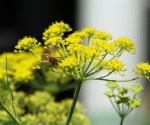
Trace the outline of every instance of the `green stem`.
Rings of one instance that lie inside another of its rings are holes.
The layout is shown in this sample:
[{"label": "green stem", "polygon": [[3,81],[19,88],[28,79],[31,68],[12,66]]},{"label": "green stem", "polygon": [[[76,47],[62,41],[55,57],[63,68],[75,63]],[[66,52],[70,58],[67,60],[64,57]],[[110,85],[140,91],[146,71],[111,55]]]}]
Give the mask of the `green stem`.
[{"label": "green stem", "polygon": [[89,76],[101,70],[102,68],[106,63],[97,70],[93,72],[92,71],[98,67],[102,61],[103,59],[104,61],[104,58],[108,55],[106,54],[102,59],[102,60],[97,63],[98,64],[94,66],[86,75],[87,76]]},{"label": "green stem", "polygon": [[5,87],[5,88],[9,89],[7,83],[3,82],[5,81],[0,79],[0,81]]},{"label": "green stem", "polygon": [[63,45],[65,44],[61,44],[63,49],[62,49],[64,53],[62,53],[66,56],[64,57],[68,57],[68,54],[65,46]]},{"label": "green stem", "polygon": [[80,90],[81,86],[83,81],[81,80],[80,80],[77,85],[74,95],[73,101],[69,111],[68,114],[67,119],[65,125],[69,125],[69,123],[73,114],[77,100]]},{"label": "green stem", "polygon": [[42,75],[37,71],[32,72],[34,73],[35,79],[39,82],[37,83],[45,84],[46,82],[44,78],[47,78],[42,76],[43,74]]},{"label": "green stem", "polygon": [[[120,105],[118,104],[116,104],[118,110],[117,114],[118,112],[118,115],[122,113],[121,112]],[[114,96],[114,100],[116,100],[116,96]],[[112,91],[115,95],[114,90],[112,90]]]},{"label": "green stem", "polygon": [[3,104],[1,101],[0,104],[2,107],[8,114],[18,125],[20,125],[19,121],[17,121],[19,120],[15,118],[9,111]]},{"label": "green stem", "polygon": [[99,78],[104,78],[110,75],[115,71],[113,69],[111,72],[104,76],[103,76]]},{"label": "green stem", "polygon": [[10,85],[8,81],[8,76],[7,69],[8,71],[7,65],[8,67],[7,62],[7,56],[6,59],[6,81],[8,88],[9,92],[10,90],[11,98],[11,102],[13,111],[17,120],[18,120],[16,111],[15,110],[14,104],[13,102],[14,96],[13,98],[12,88],[11,90]]},{"label": "green stem", "polygon": [[[105,56],[103,56],[102,60],[101,58],[102,61],[100,61],[96,66],[95,64],[95,67],[90,70],[86,75],[87,77],[92,75],[100,71],[103,67],[104,66],[107,64],[108,63],[106,63],[98,69],[96,71],[92,72],[99,64],[100,66],[100,62],[101,63],[104,59],[107,55],[108,54],[107,52]],[[113,57],[108,61],[111,61],[113,59],[115,59],[113,58],[118,59],[119,57],[120,56],[121,56],[122,53],[120,53],[121,52],[122,48],[114,55],[114,57]],[[120,54],[119,53],[121,54],[120,55],[118,56],[117,57],[118,58],[115,58],[116,56],[116,55]]]},{"label": "green stem", "polygon": [[[64,57],[61,52],[56,48],[58,47],[55,47],[56,50],[63,59]],[[61,47],[60,46],[60,48],[61,48]]]},{"label": "green stem", "polygon": [[122,114],[125,114],[125,110],[124,103],[122,103]]},{"label": "green stem", "polygon": [[132,108],[129,110],[128,111],[126,114],[127,115],[134,109]]},{"label": "green stem", "polygon": [[101,80],[106,81],[119,82],[129,82],[140,78],[138,77],[136,77],[131,79],[125,80],[119,80],[109,79],[97,78],[86,78],[83,80]]},{"label": "green stem", "polygon": [[35,57],[37,57],[32,51],[28,51]]},{"label": "green stem", "polygon": [[123,122],[125,117],[121,116],[121,118],[120,125],[123,125]]},{"label": "green stem", "polygon": [[[107,56],[108,53],[106,53],[106,55],[101,59],[102,61],[99,62],[94,68],[91,69],[86,75],[87,77],[92,75],[100,71],[103,68],[103,66],[105,66],[107,63],[106,63],[98,69],[96,71],[92,72],[104,59]],[[120,52],[121,52],[122,48],[118,51],[116,55],[114,55],[114,57],[111,58],[109,61],[111,61],[112,59],[114,59],[114,58],[116,59],[119,58],[119,56],[121,56],[121,53]],[[120,55],[118,56],[117,58],[115,58],[117,54],[118,55],[120,53]]]},{"label": "green stem", "polygon": [[113,107],[119,116],[119,114],[121,112],[118,111],[111,99],[112,98],[109,98],[111,103]]},{"label": "green stem", "polygon": [[[113,56],[115,57],[111,58],[111,60],[114,59],[117,59],[121,56],[122,52],[121,52],[123,48],[122,48]],[[118,55],[117,58],[115,58],[116,56],[117,55]],[[120,53],[120,54],[119,55],[119,53]]]},{"label": "green stem", "polygon": [[95,57],[96,56],[92,56],[91,59],[91,60],[86,69],[84,72],[85,75],[86,73],[93,62],[93,61]]}]

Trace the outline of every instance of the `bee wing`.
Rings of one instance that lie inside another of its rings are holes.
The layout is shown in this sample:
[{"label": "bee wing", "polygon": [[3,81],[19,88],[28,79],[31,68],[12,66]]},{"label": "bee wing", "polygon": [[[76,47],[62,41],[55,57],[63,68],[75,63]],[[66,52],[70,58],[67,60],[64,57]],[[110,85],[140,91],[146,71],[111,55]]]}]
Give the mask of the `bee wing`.
[{"label": "bee wing", "polygon": [[53,56],[54,56],[55,47],[54,49],[54,47],[50,47],[44,51],[44,53],[48,53]]},{"label": "bee wing", "polygon": [[53,57],[54,55],[55,48],[54,47],[50,47],[49,50],[50,53]]}]

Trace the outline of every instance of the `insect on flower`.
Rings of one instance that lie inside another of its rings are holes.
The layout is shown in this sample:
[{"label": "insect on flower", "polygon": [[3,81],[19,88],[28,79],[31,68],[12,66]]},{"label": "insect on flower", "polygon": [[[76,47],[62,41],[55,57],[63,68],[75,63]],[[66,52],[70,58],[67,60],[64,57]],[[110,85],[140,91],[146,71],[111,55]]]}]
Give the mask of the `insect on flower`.
[{"label": "insect on flower", "polygon": [[[58,66],[58,64],[61,61],[57,59],[58,58],[51,55],[54,50],[53,48],[51,48],[42,54],[41,56],[41,60],[42,62],[47,62],[50,63],[50,66],[55,67],[55,66]],[[49,51],[50,50],[50,52]],[[48,52],[47,52],[48,51]],[[48,52],[49,52],[49,53]]]}]

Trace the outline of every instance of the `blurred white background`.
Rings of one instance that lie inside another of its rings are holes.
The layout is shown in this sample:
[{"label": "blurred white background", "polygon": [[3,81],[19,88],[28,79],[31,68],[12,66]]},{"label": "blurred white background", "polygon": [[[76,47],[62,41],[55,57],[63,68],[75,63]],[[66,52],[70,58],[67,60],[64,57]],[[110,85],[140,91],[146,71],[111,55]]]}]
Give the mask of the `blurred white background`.
[{"label": "blurred white background", "polygon": [[[131,55],[130,53],[124,53],[120,59],[125,63],[128,70],[124,77],[114,75],[109,78],[114,79],[129,79],[135,77],[134,73],[132,71],[136,63],[143,61],[148,61],[149,32],[149,5],[150,1],[146,0],[78,0],[77,9],[78,7],[77,18],[77,25],[78,23],[77,29],[83,28],[87,26],[93,27],[97,29],[102,31],[106,31],[112,34],[113,39],[123,36],[129,37],[135,44],[137,50],[135,55]],[[108,98],[103,93],[108,89],[104,86],[106,82],[100,81],[87,81],[82,87],[80,93],[80,99],[83,103],[87,110],[88,115],[92,121],[92,125],[110,125],[108,121],[113,125],[119,124],[119,117],[113,108]],[[125,120],[126,125],[137,123],[137,118],[140,117],[137,112],[142,111],[139,109],[137,109],[128,116]],[[129,86],[132,83],[142,83],[144,87],[147,81],[143,79],[138,80],[128,83],[120,83],[120,84]]]}]

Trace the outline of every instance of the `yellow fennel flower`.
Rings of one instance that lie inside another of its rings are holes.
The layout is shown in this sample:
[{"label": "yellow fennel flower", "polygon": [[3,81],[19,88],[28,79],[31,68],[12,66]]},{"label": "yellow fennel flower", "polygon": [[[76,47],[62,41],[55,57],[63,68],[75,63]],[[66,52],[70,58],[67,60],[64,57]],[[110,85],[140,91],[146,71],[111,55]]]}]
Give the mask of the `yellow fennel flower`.
[{"label": "yellow fennel flower", "polygon": [[96,31],[96,32],[93,36],[94,39],[109,40],[112,40],[112,35],[107,32],[103,31]]},{"label": "yellow fennel flower", "polygon": [[82,50],[83,52],[82,53],[83,57],[85,54],[85,58],[90,59],[88,58],[94,57],[96,60],[96,57],[99,57],[101,52],[101,48],[100,50],[98,46],[84,46],[84,49]]},{"label": "yellow fennel flower", "polygon": [[79,53],[83,50],[84,46],[83,44],[73,43],[75,44],[71,44],[67,46],[67,50],[69,51],[69,54],[75,54],[77,51]]},{"label": "yellow fennel flower", "polygon": [[15,50],[16,48],[15,52],[19,52],[17,51],[21,52],[28,51],[32,51],[32,49],[36,47],[41,45],[40,41],[39,43],[35,38],[28,37],[24,37],[24,38],[19,40],[18,43],[19,44],[15,46]]},{"label": "yellow fennel flower", "polygon": [[130,108],[135,108],[140,106],[141,105],[141,101],[142,101],[139,97],[135,97],[135,98],[129,101],[128,104]]},{"label": "yellow fennel flower", "polygon": [[91,27],[87,27],[81,30],[82,37],[84,33],[85,35],[84,34],[85,37],[83,38],[89,38],[93,36],[95,34],[96,30],[97,29]]},{"label": "yellow fennel flower", "polygon": [[114,73],[121,71],[126,71],[126,68],[124,68],[125,65],[121,62],[123,61],[115,60],[111,60],[109,61],[108,61],[104,67],[104,69],[108,70],[108,72],[110,72],[114,71]]},{"label": "yellow fennel flower", "polygon": [[49,39],[45,42],[46,47],[56,46],[62,43],[63,43],[63,41],[62,37],[53,37]]},{"label": "yellow fennel flower", "polygon": [[135,73],[140,75],[141,76],[145,75],[148,80],[150,80],[150,66],[148,62],[144,63],[146,62],[142,62],[138,64],[136,64],[137,71],[135,70],[132,71],[135,72]]},{"label": "yellow fennel flower", "polygon": [[45,42],[51,38],[56,37],[62,37],[64,34],[64,32],[68,32],[72,30],[69,26],[70,25],[63,23],[65,22],[57,22],[55,23],[48,27],[50,28],[46,29],[44,33],[43,34],[43,38],[44,42]]},{"label": "yellow fennel flower", "polygon": [[75,56],[71,56],[67,58],[66,58],[63,60],[62,61],[59,65],[60,67],[67,68],[73,68],[79,65],[79,60],[77,60]]},{"label": "yellow fennel flower", "polygon": [[121,37],[115,40],[115,42],[116,46],[122,49],[123,50],[124,50],[133,54],[134,54],[136,50],[135,49],[134,43],[128,38],[126,37]]},{"label": "yellow fennel flower", "polygon": [[82,73],[82,67],[83,69],[82,60],[81,62],[80,58],[76,58],[75,56],[69,56],[71,57],[65,58],[65,59],[61,61],[61,64],[60,62],[58,68],[62,70],[60,71],[64,74],[71,76],[73,76],[73,77],[78,79],[78,77],[79,79]]},{"label": "yellow fennel flower", "polygon": [[81,31],[77,31],[71,34],[66,38],[65,37],[66,45],[72,44],[76,44],[81,43],[83,42],[83,38],[86,38],[87,36],[87,34],[83,33],[79,32]]}]

